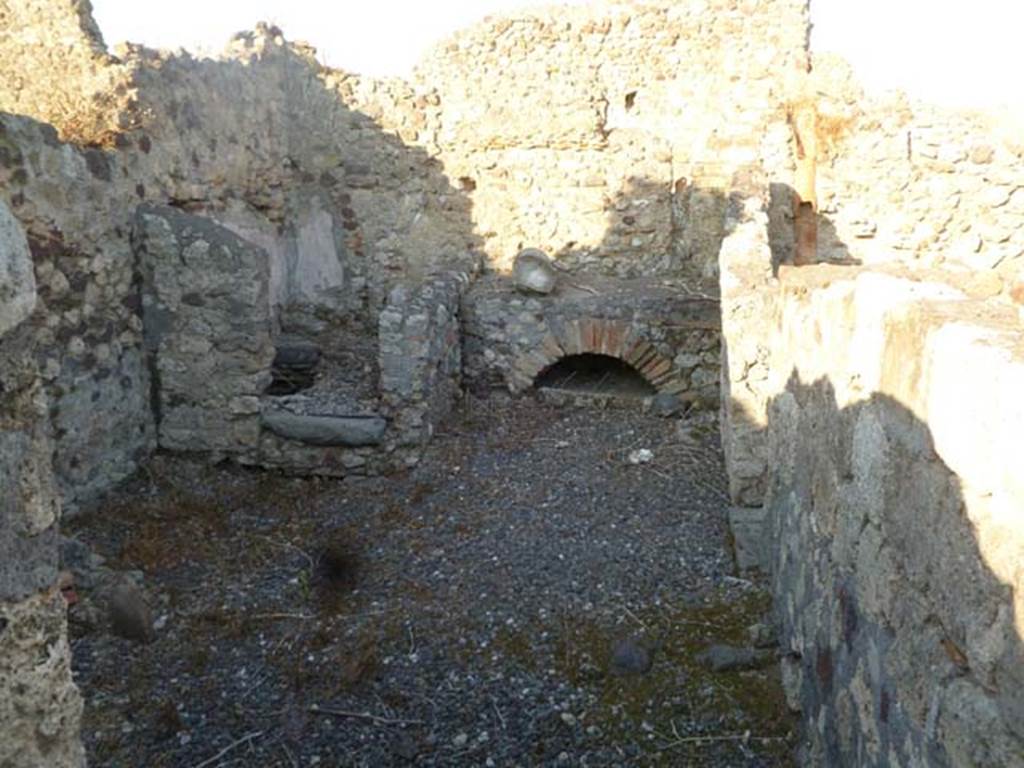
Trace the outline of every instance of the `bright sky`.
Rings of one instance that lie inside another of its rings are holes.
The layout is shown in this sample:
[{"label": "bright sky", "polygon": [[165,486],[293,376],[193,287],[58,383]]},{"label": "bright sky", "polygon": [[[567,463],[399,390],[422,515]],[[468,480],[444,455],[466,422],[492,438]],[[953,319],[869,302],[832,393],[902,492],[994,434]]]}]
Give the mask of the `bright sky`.
[{"label": "bright sky", "polygon": [[[927,101],[958,106],[1024,106],[1024,87],[1019,54],[1021,32],[1024,27],[1024,4],[1017,0],[812,0],[812,47],[817,51],[835,51],[849,59],[864,83],[877,88],[901,88]],[[148,0],[93,0],[95,15],[109,47],[124,39],[160,48],[182,48],[216,54],[235,31],[252,28],[259,19],[273,22],[282,28],[288,38],[312,42],[325,64],[371,75],[406,75],[430,43],[488,14],[535,4],[522,0],[374,0],[367,2],[308,0],[177,0],[173,3]]]}]

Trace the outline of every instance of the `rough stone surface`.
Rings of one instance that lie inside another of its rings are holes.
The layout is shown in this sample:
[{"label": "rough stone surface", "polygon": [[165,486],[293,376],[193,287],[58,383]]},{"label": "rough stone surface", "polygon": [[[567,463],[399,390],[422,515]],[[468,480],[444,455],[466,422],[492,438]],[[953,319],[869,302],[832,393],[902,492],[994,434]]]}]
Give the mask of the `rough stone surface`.
[{"label": "rough stone surface", "polygon": [[550,294],[556,288],[558,280],[558,274],[545,253],[537,249],[525,249],[518,253],[513,264],[512,278],[517,287],[528,293]]},{"label": "rough stone surface", "polygon": [[[112,182],[121,175],[111,154],[97,150],[81,151],[58,142],[54,129],[28,119],[0,114],[0,195],[25,230],[35,272],[38,323],[33,324],[36,353],[49,405],[55,443],[54,467],[66,509],[72,512],[80,499],[89,498],[133,471],[139,458],[153,448],[153,434],[148,375],[143,360],[138,298],[133,289],[134,264],[129,241],[130,221],[137,199],[132,191]],[[110,170],[110,180],[95,176],[89,164]]]},{"label": "rough stone surface", "polygon": [[491,264],[505,270],[522,247],[538,247],[569,268],[626,277],[716,273],[726,194],[762,175],[790,178],[789,128],[779,102],[787,97],[787,78],[807,68],[807,0],[682,2],[656,2],[602,3],[519,11],[514,16],[491,18],[443,42],[418,65],[417,80],[437,88],[443,116],[436,140],[449,175],[470,190],[473,217]]},{"label": "rough stone surface", "polygon": [[812,78],[818,101],[819,127],[825,135],[817,170],[819,211],[828,217],[829,226],[819,232],[818,251],[822,261],[850,256],[866,264],[900,262],[1015,275],[1020,270],[1024,253],[1024,150],[1020,120],[1007,115],[954,112],[913,101],[902,94],[876,95],[864,92],[846,63],[832,56],[815,57]]},{"label": "rough stone surface", "polygon": [[463,364],[461,344],[461,299],[471,280],[465,272],[443,272],[416,283],[398,285],[389,294],[387,304],[380,316],[379,334],[382,404],[393,425],[396,445],[401,447],[407,461],[415,463],[420,449],[449,413],[461,391]]},{"label": "rough stone surface", "polygon": [[14,218],[6,204],[0,201],[0,334],[3,334],[26,319],[36,306],[36,287],[30,252],[24,232],[19,222]]},{"label": "rough stone surface", "polygon": [[763,502],[768,467],[766,425],[767,404],[771,394],[768,388],[770,358],[774,337],[774,328],[768,320],[772,316],[774,281],[772,270],[773,261],[768,200],[757,196],[735,199],[730,206],[727,227],[720,254],[720,282],[722,337],[721,373],[721,421],[729,427],[722,430],[722,440],[729,480],[730,494],[735,504],[758,508]]},{"label": "rough stone surface", "polygon": [[[31,311],[35,298],[35,286],[16,270],[12,281],[0,271],[1,284],[16,311],[4,313],[4,324],[0,326],[0,766],[33,768],[44,765],[65,768],[85,765],[78,734],[82,704],[71,677],[64,599],[57,587],[59,498],[51,462],[52,452],[47,404],[36,361],[35,339],[25,310]],[[0,206],[0,226],[8,227],[2,247],[24,247],[15,237],[19,231]],[[7,250],[5,254],[20,258],[26,253]]]},{"label": "rough stone surface", "polygon": [[57,539],[55,528],[61,512],[51,466],[52,445],[46,418],[47,409],[33,356],[32,339],[28,328],[24,327],[0,336],[0,430],[0,601],[22,599],[56,583]]},{"label": "rough stone surface", "polygon": [[274,354],[270,333],[269,262],[266,252],[209,220],[168,208],[140,206],[134,236],[142,273],[144,333],[157,395],[155,408],[160,447],[178,450],[209,450],[253,456],[260,441],[260,397],[270,381],[270,369]]},{"label": "rough stone surface", "polygon": [[387,424],[383,418],[360,416],[343,417],[295,414],[284,411],[264,411],[261,424],[282,437],[311,445],[326,446],[367,446],[378,445],[382,441]]},{"label": "rough stone surface", "polygon": [[85,768],[85,757],[78,735],[83,703],[71,678],[70,651],[67,637],[66,606],[60,591],[54,588],[14,603],[0,601],[0,730],[0,765],[16,768]]},{"label": "rough stone surface", "polygon": [[1018,321],[1013,310],[972,300],[949,284],[956,275],[935,272],[927,282],[906,272],[827,267],[782,268],[768,317],[757,320],[776,333],[764,391],[771,393],[765,430],[767,448],[766,501],[776,608],[793,700],[803,711],[810,764],[891,766],[912,765],[1016,765],[1024,755],[1022,617],[1024,532],[1016,511],[1024,507],[1019,437],[1024,426],[1017,392],[1024,382]]},{"label": "rough stone surface", "polygon": [[666,394],[684,393],[714,402],[718,398],[719,328],[717,297],[700,291],[705,286],[655,280],[626,280],[611,278],[576,279],[565,283],[556,295],[523,297],[507,279],[495,276],[477,281],[462,303],[466,381],[472,386],[485,388],[500,387],[519,394],[533,386],[537,375],[566,356],[597,354],[619,359],[636,369],[653,387]]}]

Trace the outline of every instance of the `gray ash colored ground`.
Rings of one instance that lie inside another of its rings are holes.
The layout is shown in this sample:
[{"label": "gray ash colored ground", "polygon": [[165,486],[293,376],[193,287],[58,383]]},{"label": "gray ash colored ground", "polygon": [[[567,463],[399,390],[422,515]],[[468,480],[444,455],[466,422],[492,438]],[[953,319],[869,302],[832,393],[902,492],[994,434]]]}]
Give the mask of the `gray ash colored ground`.
[{"label": "gray ash colored ground", "polygon": [[[681,435],[678,422],[624,410],[561,409],[535,402],[468,399],[417,469],[397,477],[344,481],[302,480],[158,457],[145,472],[74,522],[75,533],[120,568],[143,570],[163,627],[152,644],[139,646],[97,631],[75,633],[75,675],[87,699],[84,733],[92,766],[168,766],[780,766],[792,764],[796,723],[786,712],[775,668],[713,674],[695,659],[710,643],[745,643],[746,627],[762,619],[769,603],[763,588],[735,576],[727,544],[725,483],[714,423],[707,414],[691,417],[694,428]],[[653,450],[653,462],[633,466],[626,457],[638,447]]]}]

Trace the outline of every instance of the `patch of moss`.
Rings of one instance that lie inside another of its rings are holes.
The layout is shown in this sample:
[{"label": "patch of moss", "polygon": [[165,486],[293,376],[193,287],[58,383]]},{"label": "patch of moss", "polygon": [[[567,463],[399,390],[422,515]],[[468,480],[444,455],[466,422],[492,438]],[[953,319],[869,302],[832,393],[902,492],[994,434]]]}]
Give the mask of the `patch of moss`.
[{"label": "patch of moss", "polygon": [[[538,671],[552,665],[567,681],[592,693],[599,703],[586,713],[585,725],[594,725],[618,743],[636,743],[644,752],[647,763],[671,765],[703,765],[708,747],[725,750],[738,748],[729,741],[688,741],[675,744],[677,737],[751,735],[763,755],[770,756],[776,765],[791,765],[797,722],[795,717],[789,716],[777,668],[713,672],[697,659],[699,653],[713,643],[741,645],[747,644],[746,628],[763,618],[771,601],[766,593],[754,592],[738,600],[728,600],[724,594],[712,594],[699,604],[647,609],[634,616],[637,641],[653,651],[653,667],[646,674],[618,675],[611,671],[610,658],[614,642],[625,637],[622,627],[608,627],[589,617],[564,617],[559,626],[552,657],[537,652],[536,641],[540,628],[499,629],[494,642],[495,648],[524,667]],[[685,728],[697,720],[704,726],[701,732],[685,732]]]}]

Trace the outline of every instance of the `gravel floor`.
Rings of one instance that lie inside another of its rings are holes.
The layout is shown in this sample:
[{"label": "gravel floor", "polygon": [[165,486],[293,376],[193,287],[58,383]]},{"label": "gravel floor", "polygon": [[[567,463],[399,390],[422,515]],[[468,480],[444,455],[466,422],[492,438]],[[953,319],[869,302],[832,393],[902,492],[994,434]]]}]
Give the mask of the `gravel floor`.
[{"label": "gravel floor", "polygon": [[[390,478],[345,481],[301,480],[159,456],[143,473],[71,523],[72,533],[121,570],[142,570],[160,628],[153,643],[137,644],[79,624],[71,608],[75,673],[86,698],[84,735],[93,766],[611,766],[615,765],[790,766],[797,725],[786,712],[775,668],[713,673],[695,658],[709,643],[747,643],[747,627],[763,618],[769,602],[761,586],[735,577],[726,534],[724,479],[714,422],[705,414],[687,420],[661,419],[626,410],[561,409],[536,402],[467,399],[416,470]],[[629,454],[646,447],[654,456],[647,463],[631,464]]]}]

